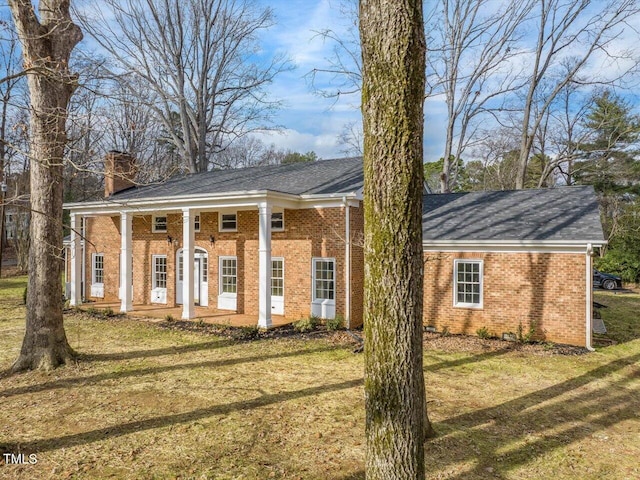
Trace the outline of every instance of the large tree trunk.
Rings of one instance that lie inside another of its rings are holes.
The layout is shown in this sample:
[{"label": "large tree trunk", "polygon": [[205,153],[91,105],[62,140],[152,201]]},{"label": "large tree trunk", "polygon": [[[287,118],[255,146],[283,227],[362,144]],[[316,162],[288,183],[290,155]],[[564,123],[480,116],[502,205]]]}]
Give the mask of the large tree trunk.
[{"label": "large tree trunk", "polygon": [[422,365],[422,321],[423,277],[421,216],[422,208],[423,107],[425,74],[425,43],[421,0],[361,0],[360,5],[360,30],[363,58],[362,108],[364,122],[365,218],[365,370],[366,436],[366,467],[368,479],[424,479],[424,431],[431,433],[426,413],[424,379]]},{"label": "large tree trunk", "polygon": [[65,363],[74,355],[67,341],[63,324],[61,282],[62,246],[63,157],[66,143],[65,125],[68,105],[78,80],[68,70],[70,53],[82,37],[80,30],[70,19],[68,0],[42,0],[39,4],[39,16],[35,12],[31,0],[10,0],[9,3],[23,48],[25,67],[29,68],[28,79],[31,107],[30,172],[31,200],[30,245],[26,330],[21,352],[13,367],[14,371],[32,368],[53,368]]}]

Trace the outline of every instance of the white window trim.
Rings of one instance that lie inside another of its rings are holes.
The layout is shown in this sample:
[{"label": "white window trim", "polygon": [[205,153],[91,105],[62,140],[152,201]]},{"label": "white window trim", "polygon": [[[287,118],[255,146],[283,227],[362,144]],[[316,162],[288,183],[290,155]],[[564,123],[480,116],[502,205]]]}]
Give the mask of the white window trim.
[{"label": "white window trim", "polygon": [[[162,215],[155,215],[155,213],[152,217],[152,233],[167,233],[168,231],[168,217],[166,214]],[[164,230],[158,229],[156,227],[156,219],[159,218],[163,218],[163,216],[166,220],[166,227]]]},{"label": "white window trim", "polygon": [[[237,256],[219,256],[219,270],[218,279],[219,287],[218,289],[220,297],[235,298],[237,297],[238,283],[238,263]],[[236,282],[236,293],[227,292],[223,292],[223,260],[235,260],[236,270],[235,274]]]},{"label": "white window trim", "polygon": [[[167,255],[158,255],[154,254],[152,257],[152,288],[154,289],[159,288],[166,289],[168,282],[168,264]],[[165,286],[161,287],[157,285],[157,273],[156,266],[156,259],[165,258],[165,265],[167,269],[165,272]]]},{"label": "white window trim", "polygon": [[[271,231],[274,232],[283,232],[285,229],[285,221],[284,210],[280,210],[282,211],[272,211],[271,216]],[[273,215],[276,214],[282,214],[282,227],[276,229],[273,225]]]},{"label": "white window trim", "polygon": [[[92,253],[91,266],[91,271],[92,285],[104,285],[104,253]],[[96,279],[96,260],[99,256],[102,257],[102,273],[103,281],[101,282],[97,282]]]},{"label": "white window trim", "polygon": [[[324,304],[335,305],[336,301],[337,288],[336,275],[336,262],[335,258],[331,257],[312,257],[312,283],[311,288],[312,292],[312,304]],[[316,298],[316,262],[318,261],[333,262],[333,299],[320,299]]]},{"label": "white window trim", "polygon": [[[453,280],[453,307],[458,308],[479,309],[483,309],[484,289],[484,267],[483,269],[484,261],[481,259],[454,259]],[[479,275],[480,295],[480,299],[479,303],[473,303],[457,302],[457,290],[458,282],[457,278],[458,270],[458,265],[462,263],[474,263],[479,264]]]},{"label": "white window trim", "polygon": [[[219,232],[237,232],[238,218],[238,213],[236,212],[219,212],[218,224],[219,228]],[[236,221],[236,226],[234,229],[224,228],[222,226],[222,219],[223,215],[235,215]]]}]

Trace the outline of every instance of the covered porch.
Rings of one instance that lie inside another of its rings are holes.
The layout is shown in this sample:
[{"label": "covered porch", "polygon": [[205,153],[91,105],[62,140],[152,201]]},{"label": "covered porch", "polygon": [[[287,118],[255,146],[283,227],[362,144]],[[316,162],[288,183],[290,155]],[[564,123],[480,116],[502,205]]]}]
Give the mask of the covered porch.
[{"label": "covered porch", "polygon": [[[194,306],[194,316],[188,320],[196,322],[201,321],[205,323],[230,326],[234,327],[257,326],[257,315],[245,314],[241,314],[224,310],[219,310],[209,307]],[[155,304],[134,304],[132,310],[126,312],[126,315],[133,318],[142,318],[154,321],[160,321],[165,320],[167,316],[171,315],[175,320],[180,320],[183,310],[182,306],[174,307]],[[92,308],[102,311],[109,309],[115,312],[119,312],[121,306],[121,302],[91,302],[81,304],[81,309],[87,309]],[[287,319],[283,316],[277,315],[271,315],[272,322],[270,327],[277,327],[286,325],[294,322],[295,320]]]}]

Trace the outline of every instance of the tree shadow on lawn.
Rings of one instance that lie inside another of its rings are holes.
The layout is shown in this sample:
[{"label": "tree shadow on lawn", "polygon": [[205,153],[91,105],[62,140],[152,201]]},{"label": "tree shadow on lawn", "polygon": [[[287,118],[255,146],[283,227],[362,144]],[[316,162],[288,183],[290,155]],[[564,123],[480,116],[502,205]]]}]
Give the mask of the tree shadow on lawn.
[{"label": "tree shadow on lawn", "polygon": [[[166,347],[155,349],[128,351],[130,352],[102,353],[92,354],[78,353],[75,359],[78,362],[120,361],[141,358],[147,358],[193,352],[204,350],[209,350],[226,347],[239,342],[232,340],[214,340],[210,341],[179,346]],[[0,371],[0,380],[10,377],[15,374],[10,368]]]},{"label": "tree shadow on lawn", "polygon": [[[350,381],[305,389],[298,391],[267,395],[251,400],[235,402],[228,405],[220,405],[181,414],[173,415],[99,429],[83,433],[50,439],[36,440],[15,445],[5,444],[1,446],[9,453],[17,451],[32,453],[85,444],[144,430],[193,421],[212,416],[227,414],[234,411],[247,410],[299,398],[360,386],[364,383],[361,378]],[[254,361],[283,358],[336,350],[344,347],[331,346],[256,357],[231,359],[139,369],[121,372],[111,372],[85,377],[78,377],[47,382],[39,385],[19,387],[0,392],[0,398],[61,388],[68,388],[77,385],[81,387],[87,384],[130,377],[136,377],[170,371],[203,367],[219,367]],[[479,362],[508,352],[510,348],[470,356],[452,361],[443,361],[433,365],[428,369],[435,370]]]},{"label": "tree shadow on lawn", "polygon": [[[640,353],[610,362],[579,376],[483,410],[477,410],[437,423],[436,428],[447,433],[438,437],[427,445],[427,459],[431,455],[438,457],[437,463],[440,467],[474,459],[477,465],[471,470],[449,478],[455,479],[478,478],[504,478],[501,474],[530,462],[534,459],[558,448],[566,446],[623,421],[636,418],[640,403],[637,393],[628,387],[638,375],[633,372],[595,389],[585,390],[552,404],[540,406],[544,403],[586,386],[594,381],[604,379],[625,368],[633,365],[640,360]],[[451,436],[457,432],[468,432],[470,436],[460,437]]]},{"label": "tree shadow on lawn", "polygon": [[[475,468],[451,478],[503,478],[502,474],[552,450],[572,443],[625,420],[637,418],[638,404],[637,393],[625,387],[638,375],[632,373],[598,388],[587,390],[549,405],[540,405],[598,380],[602,380],[640,360],[640,353],[610,362],[576,377],[489,408],[477,410],[441,421],[434,426],[440,435],[428,443],[426,455],[428,471],[433,464],[440,468],[462,462],[476,461]],[[266,394],[256,398],[203,408],[183,413],[163,416],[92,430],[87,432],[31,441],[18,444],[3,444],[1,450],[8,452],[35,453],[77,446],[142,431],[195,421],[214,416],[255,409],[278,403],[363,386],[363,378],[310,387],[295,391]],[[541,425],[541,418],[552,418],[553,425]],[[345,479],[363,478],[358,471]],[[508,449],[519,441],[525,445]],[[527,441],[527,436],[537,435],[533,441]],[[518,426],[518,434],[514,434],[513,424]],[[473,363],[474,359],[469,357],[466,363]],[[558,432],[549,429],[557,430],[562,426],[567,426]],[[457,431],[465,434],[456,436]]]},{"label": "tree shadow on lawn", "polygon": [[[587,390],[550,405],[540,405],[585,386],[594,381],[602,380],[640,360],[640,354],[613,361],[579,376],[489,408],[472,411],[434,424],[439,436],[426,443],[425,459],[427,478],[440,472],[447,467],[472,461],[476,464],[471,469],[446,477],[455,480],[489,478],[494,479],[513,478],[509,471],[528,463],[537,457],[580,440],[625,420],[636,419],[640,403],[637,393],[627,387],[637,378],[637,373],[631,373],[595,389]],[[363,469],[339,478],[342,480],[365,480],[365,474]],[[553,426],[540,423],[543,418],[551,418]],[[534,440],[526,441],[530,435]],[[513,432],[516,424],[518,433]]]},{"label": "tree shadow on lawn", "polygon": [[88,362],[95,361],[115,361],[139,358],[147,358],[168,355],[194,352],[204,350],[210,350],[229,346],[240,342],[232,340],[219,339],[221,340],[215,340],[178,346],[165,347],[156,349],[130,351],[128,352],[105,353],[87,354],[80,353],[77,357],[79,361],[84,361]]},{"label": "tree shadow on lawn", "polygon": [[61,379],[36,385],[32,385],[10,388],[0,392],[0,399],[22,394],[29,394],[56,389],[72,388],[76,386],[81,387],[111,380],[121,380],[126,378],[139,377],[180,370],[188,370],[198,368],[209,368],[230,366],[245,363],[300,356],[337,350],[340,346],[329,346],[312,349],[299,350],[274,354],[265,354],[258,357],[255,356],[214,360],[192,363],[185,363],[112,372],[107,372],[94,375]]}]

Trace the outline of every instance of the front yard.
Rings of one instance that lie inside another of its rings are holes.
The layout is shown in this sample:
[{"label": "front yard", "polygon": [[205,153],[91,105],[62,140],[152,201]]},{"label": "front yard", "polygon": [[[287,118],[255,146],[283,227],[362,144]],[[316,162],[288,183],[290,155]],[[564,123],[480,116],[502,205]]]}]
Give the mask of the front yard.
[{"label": "front yard", "polygon": [[[201,331],[186,331],[123,318],[99,319],[83,314],[70,314],[65,321],[70,345],[84,356],[78,363],[49,373],[36,372],[0,377],[0,453],[26,454],[24,465],[6,464],[0,456],[0,479],[69,478],[364,479],[363,356],[354,353],[348,335],[319,333],[270,339],[236,340]],[[584,355],[558,354],[551,346],[524,346],[489,340],[425,336],[425,369],[430,415],[439,436],[426,445],[428,478],[465,479],[632,479],[640,477],[640,366],[640,295],[596,294],[596,300],[610,306],[601,312],[610,335],[617,343]],[[22,295],[24,277],[0,280],[0,371],[9,368],[20,348],[24,326]]]}]

